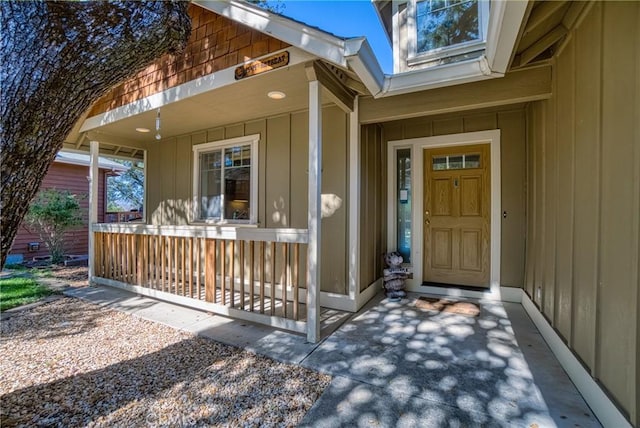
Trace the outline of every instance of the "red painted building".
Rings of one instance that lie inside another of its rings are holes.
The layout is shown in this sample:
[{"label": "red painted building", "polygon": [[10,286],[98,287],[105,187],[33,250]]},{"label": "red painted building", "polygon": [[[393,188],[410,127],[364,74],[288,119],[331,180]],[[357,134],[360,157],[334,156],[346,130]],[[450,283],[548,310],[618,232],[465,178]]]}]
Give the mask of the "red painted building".
[{"label": "red painted building", "polygon": [[[88,224],[86,220],[89,206],[89,155],[61,151],[56,157],[42,183],[41,189],[54,188],[61,190],[67,190],[79,197],[80,205],[84,211],[84,224],[66,233],[65,248],[68,255],[86,255],[88,251]],[[8,263],[20,261],[21,255],[24,260],[30,260],[34,257],[44,256],[48,255],[48,250],[36,232],[30,231],[27,225],[23,222],[20,226],[13,243],[8,259]],[[125,171],[127,167],[108,159],[100,158],[98,210],[98,221],[103,222],[105,217],[106,197],[105,191],[106,183],[106,177],[110,174]],[[30,244],[37,244],[37,249],[32,245],[30,251]]]}]

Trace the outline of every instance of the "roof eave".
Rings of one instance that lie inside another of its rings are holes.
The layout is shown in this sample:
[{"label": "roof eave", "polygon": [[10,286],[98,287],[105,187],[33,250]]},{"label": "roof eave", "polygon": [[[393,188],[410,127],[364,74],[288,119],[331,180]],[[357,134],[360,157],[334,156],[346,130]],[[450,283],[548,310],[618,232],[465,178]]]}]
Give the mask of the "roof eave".
[{"label": "roof eave", "polygon": [[208,10],[259,31],[270,35],[293,46],[296,46],[312,54],[342,67],[346,67],[345,50],[345,40],[320,30],[268,11],[244,1],[230,0],[226,1],[206,0],[194,0],[193,3]]}]

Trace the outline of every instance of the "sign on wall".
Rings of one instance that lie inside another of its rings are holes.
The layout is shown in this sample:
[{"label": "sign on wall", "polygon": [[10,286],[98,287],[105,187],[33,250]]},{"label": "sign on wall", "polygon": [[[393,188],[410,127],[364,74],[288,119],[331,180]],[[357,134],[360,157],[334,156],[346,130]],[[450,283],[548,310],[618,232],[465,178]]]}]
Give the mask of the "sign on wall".
[{"label": "sign on wall", "polygon": [[235,79],[238,80],[256,75],[285,66],[289,64],[289,51],[285,51],[280,53],[239,66],[235,70]]}]

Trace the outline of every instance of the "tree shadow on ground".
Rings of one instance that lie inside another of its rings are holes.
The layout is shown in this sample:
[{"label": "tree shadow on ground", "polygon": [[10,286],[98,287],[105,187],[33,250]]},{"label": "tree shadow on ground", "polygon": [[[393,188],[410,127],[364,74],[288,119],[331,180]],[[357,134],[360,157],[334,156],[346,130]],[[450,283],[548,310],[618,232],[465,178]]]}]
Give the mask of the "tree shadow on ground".
[{"label": "tree shadow on ground", "polygon": [[[176,332],[176,342],[155,351],[124,360],[91,371],[81,370],[42,382],[32,379],[32,384],[18,389],[11,389],[15,376],[4,372],[1,399],[1,426],[81,426],[92,424],[99,426],[148,425],[158,426],[262,424],[295,424],[300,420],[329,382],[329,378],[305,369],[284,364],[206,339],[192,336],[186,333]],[[20,340],[31,340],[29,352],[47,353],[52,339],[59,338],[63,331],[59,330],[48,336],[43,323],[29,333],[16,333]],[[101,346],[105,349],[75,349],[75,358],[83,364],[97,353],[102,357],[123,351],[110,349],[109,341],[97,343],[86,342],[87,348]],[[85,317],[70,314],[73,323],[89,322],[84,328],[89,329],[104,322],[105,313],[113,313],[90,305],[83,304],[88,313]],[[69,335],[77,334],[75,325],[67,325]],[[6,355],[7,359],[30,358],[24,355]],[[48,360],[41,357],[36,364],[46,365]],[[127,347],[126,337],[121,337],[123,343],[114,345]],[[73,364],[73,361],[62,361],[57,364]]]},{"label": "tree shadow on ground", "polygon": [[[483,302],[480,317],[475,317],[421,310],[413,305],[414,296],[400,303],[374,301],[366,311],[346,324],[329,338],[304,362],[304,366],[337,376],[331,386],[305,418],[302,425],[325,426],[484,426],[599,426],[574,388],[573,394],[565,397],[567,401],[576,400],[576,407],[584,410],[565,419],[557,418],[558,413],[548,409],[558,404],[546,399],[525,358],[515,335],[511,318],[519,315],[505,311],[505,304],[497,302]],[[554,387],[553,382],[545,387]]]}]

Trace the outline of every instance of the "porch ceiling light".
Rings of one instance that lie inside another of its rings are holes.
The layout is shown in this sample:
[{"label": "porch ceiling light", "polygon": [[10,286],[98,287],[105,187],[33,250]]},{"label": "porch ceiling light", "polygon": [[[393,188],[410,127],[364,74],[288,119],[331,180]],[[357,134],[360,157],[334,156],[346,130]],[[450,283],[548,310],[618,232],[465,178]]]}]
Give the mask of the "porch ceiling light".
[{"label": "porch ceiling light", "polygon": [[142,127],[139,127],[135,128],[136,131],[142,133],[146,133],[150,132],[150,129]]},{"label": "porch ceiling light", "polygon": [[286,96],[287,95],[283,92],[279,91],[271,91],[266,95],[270,98],[275,100],[279,100],[285,98]]}]

